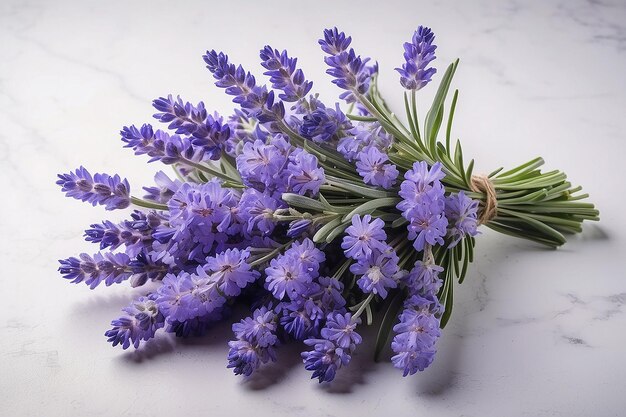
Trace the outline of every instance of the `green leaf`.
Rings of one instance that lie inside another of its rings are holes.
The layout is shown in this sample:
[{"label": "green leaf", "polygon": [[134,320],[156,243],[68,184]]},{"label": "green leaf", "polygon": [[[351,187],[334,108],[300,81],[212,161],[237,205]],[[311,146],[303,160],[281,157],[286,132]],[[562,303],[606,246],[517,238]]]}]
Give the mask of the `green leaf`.
[{"label": "green leaf", "polygon": [[308,197],[296,194],[290,193],[283,193],[282,196],[283,201],[284,201],[290,205],[293,206],[315,211],[322,212],[326,210],[325,205],[319,201]]},{"label": "green leaf", "polygon": [[430,109],[426,115],[424,138],[429,141],[429,149],[434,152],[437,133],[443,116],[443,104],[449,90],[451,82],[457,67],[459,61],[457,59],[455,62],[449,65],[442,79]]},{"label": "green leaf", "polygon": [[343,233],[346,228],[348,227],[349,223],[344,222],[331,231],[326,238],[326,242],[329,243],[333,241],[336,237]]},{"label": "green leaf", "polygon": [[381,207],[385,207],[394,206],[402,200],[397,197],[388,197],[386,198],[382,198],[371,200],[357,207],[343,217],[342,221],[345,222],[351,219],[355,214],[361,215],[370,213],[374,210]]},{"label": "green leaf", "polygon": [[451,132],[452,124],[455,112],[456,105],[458,97],[459,91],[460,90],[456,89],[453,98],[450,108],[446,132],[446,150],[450,156],[450,148]]},{"label": "green leaf", "polygon": [[339,216],[338,216],[333,219],[320,228],[313,237],[313,242],[318,243],[326,240],[328,234],[332,232],[332,230],[341,224],[341,220]]},{"label": "green leaf", "polygon": [[409,223],[407,222],[409,221],[402,217],[399,218],[393,221],[391,227],[393,228],[397,228],[403,225]]},{"label": "green leaf", "polygon": [[446,283],[448,285],[446,293],[445,302],[445,309],[443,314],[441,318],[441,328],[443,329],[447,324],[452,313],[453,303],[453,282],[451,274],[447,274]]}]

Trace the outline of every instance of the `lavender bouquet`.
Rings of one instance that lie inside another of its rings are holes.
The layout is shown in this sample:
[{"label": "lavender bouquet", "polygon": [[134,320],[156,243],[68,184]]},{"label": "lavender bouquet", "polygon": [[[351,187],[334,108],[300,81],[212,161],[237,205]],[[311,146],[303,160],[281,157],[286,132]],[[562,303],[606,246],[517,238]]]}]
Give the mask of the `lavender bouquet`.
[{"label": "lavender bouquet", "polygon": [[480,226],[556,248],[566,242],[565,234],[580,232],[583,220],[598,220],[598,212],[560,171],[540,172],[541,157],[506,171],[501,168],[485,176],[473,174],[474,162],[465,163],[460,142],[451,143],[451,131],[458,91],[445,104],[458,61],[447,66],[432,103],[422,120],[416,104],[417,92],[428,85],[436,72],[434,34],[429,28],[419,27],[404,47],[404,61],[397,70],[403,88],[406,117],[402,121],[387,107],[377,87],[378,66],[351,49],[351,38],[335,28],[326,30],[319,41],[330,74],[348,108],[324,104],[311,92],[313,84],[297,66],[297,59],[268,45],[260,51],[260,59],[271,86],[259,85],[252,74],[230,62],[226,54],[209,50],[203,58],[218,87],[225,90],[239,107],[228,119],[170,95],[154,100],[155,118],[166,126],[161,130],[149,125],[123,127],[120,137],[128,149],[174,168],[171,177],[160,171],[142,198],[132,195],[128,181],[118,175],[90,174],[84,167],[60,176],[57,183],[68,196],[113,210],[132,208],[129,219],[118,224],[106,220],[85,230],[85,240],[98,244],[103,252],[60,260],[60,273],[73,283],[83,282],[92,288],[127,281],[135,288],[151,281],[152,290],[132,301],[105,334],[111,344],[137,348],[160,330],[180,337],[201,336],[239,304],[248,307],[252,315],[232,325],[235,340],[229,342],[228,367],[248,377],[266,362],[275,361],[278,346],[291,340],[304,341],[303,363],[320,382],[333,380],[338,370],[347,365],[361,341],[359,326],[378,324],[375,357],[390,343],[393,365],[406,376],[429,366],[434,359],[437,341],[452,312],[454,284],[465,279]]}]

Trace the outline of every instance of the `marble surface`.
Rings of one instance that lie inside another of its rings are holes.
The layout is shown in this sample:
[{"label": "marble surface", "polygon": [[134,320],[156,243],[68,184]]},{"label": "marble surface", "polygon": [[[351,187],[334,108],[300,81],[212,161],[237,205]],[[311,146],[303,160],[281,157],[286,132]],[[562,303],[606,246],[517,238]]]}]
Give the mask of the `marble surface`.
[{"label": "marble surface", "polygon": [[[626,301],[624,193],[626,82],[626,5],[623,0],[428,2],[237,2],[221,2],[0,0],[0,170],[4,197],[0,209],[0,283],[0,416],[151,416],[155,415],[362,416],[616,416],[624,415],[626,403]],[[157,167],[123,149],[116,133],[123,124],[147,122],[152,112],[150,100],[170,92],[225,113],[232,107],[228,97],[214,87],[200,56],[208,48],[221,49],[258,74],[257,52],[266,42],[294,54],[325,100],[332,101],[337,94],[326,75],[316,42],[323,28],[333,24],[352,34],[358,52],[377,58],[381,67],[381,88],[392,105],[400,108],[401,91],[393,68],[401,62],[401,44],[419,24],[432,25],[438,36],[439,69],[458,56],[461,62],[455,84],[461,91],[455,133],[463,139],[466,154],[476,157],[479,172],[524,161],[541,153],[550,167],[564,169],[574,183],[583,184],[601,211],[602,223],[585,225],[584,233],[555,252],[486,231],[479,239],[476,260],[465,283],[457,289],[455,313],[444,333],[436,363],[425,372],[405,380],[387,363],[370,362],[371,345],[361,349],[353,365],[330,386],[317,386],[299,363],[297,345],[281,350],[281,365],[271,367],[261,376],[245,383],[225,368],[227,324],[205,338],[181,343],[163,336],[136,353],[111,348],[103,338],[104,329],[136,291],[124,285],[90,291],[84,286],[70,285],[56,274],[57,259],[94,249],[80,238],[85,226],[103,219],[123,216],[63,198],[54,183],[55,175],[83,164],[94,171],[119,172],[137,186],[149,183]]]}]

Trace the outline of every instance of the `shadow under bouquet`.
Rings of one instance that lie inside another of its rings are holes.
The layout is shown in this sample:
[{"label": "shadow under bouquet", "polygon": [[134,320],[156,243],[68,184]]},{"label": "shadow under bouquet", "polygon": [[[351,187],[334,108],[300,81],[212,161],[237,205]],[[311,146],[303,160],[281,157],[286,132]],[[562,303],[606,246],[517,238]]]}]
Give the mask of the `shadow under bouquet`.
[{"label": "shadow under bouquet", "polygon": [[159,130],[148,124],[124,127],[120,136],[128,149],[174,168],[171,177],[159,171],[152,186],[143,188],[142,197],[132,195],[128,181],[117,175],[91,174],[83,167],[59,176],[57,183],[68,196],[111,210],[133,208],[127,220],[117,224],[106,220],[85,230],[86,240],[98,244],[103,252],[60,260],[60,273],[74,283],[84,282],[92,288],[129,281],[134,288],[154,280],[153,290],[132,301],[105,334],[111,344],[137,348],[161,331],[184,337],[203,335],[216,322],[228,318],[233,308],[243,304],[252,314],[233,325],[234,340],[229,342],[228,367],[248,377],[266,362],[275,361],[278,346],[291,340],[304,342],[303,364],[320,382],[333,380],[338,370],[347,365],[361,341],[359,326],[379,325],[375,346],[376,358],[390,344],[393,365],[406,376],[429,366],[435,358],[437,341],[452,312],[454,285],[464,280],[472,259],[479,226],[552,247],[563,245],[566,234],[580,232],[583,220],[598,220],[598,212],[560,171],[541,172],[541,157],[509,170],[498,169],[487,175],[475,175],[473,159],[466,164],[459,141],[452,141],[451,128],[459,91],[449,94],[458,61],[447,66],[432,103],[421,118],[416,103],[416,92],[428,85],[436,72],[434,34],[429,28],[419,27],[404,47],[404,61],[397,70],[404,90],[405,117],[399,119],[387,106],[377,87],[378,66],[351,49],[351,38],[335,28],[326,30],[319,42],[333,83],[343,91],[339,97],[347,106],[323,104],[293,57],[267,45],[259,56],[270,86],[263,85],[223,53],[209,50],[203,58],[217,85],[239,106],[228,119],[208,112],[202,102],[195,105],[171,96],[154,99],[155,118],[165,126]]}]

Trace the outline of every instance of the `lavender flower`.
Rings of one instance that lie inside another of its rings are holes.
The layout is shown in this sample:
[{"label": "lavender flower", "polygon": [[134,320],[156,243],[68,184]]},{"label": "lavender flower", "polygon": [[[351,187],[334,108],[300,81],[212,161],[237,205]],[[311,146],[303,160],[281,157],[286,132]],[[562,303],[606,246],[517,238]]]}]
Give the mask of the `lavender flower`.
[{"label": "lavender flower", "polygon": [[300,264],[305,271],[313,276],[317,277],[320,266],[325,260],[325,253],[316,247],[312,240],[306,238],[299,242],[294,242],[283,256],[291,258],[296,262]]},{"label": "lavender flower", "polygon": [[207,156],[213,160],[219,160],[228,140],[230,139],[231,133],[229,125],[222,122],[222,118],[215,114],[213,118],[210,114],[206,119],[204,124],[197,126],[193,133],[193,137],[191,141],[194,146],[200,147]]},{"label": "lavender flower", "polygon": [[390,160],[387,155],[379,150],[375,147],[370,147],[370,148],[359,153],[356,165],[358,173],[362,176],[365,183],[388,189],[392,187],[399,173],[395,165],[386,162]]},{"label": "lavender flower", "polygon": [[360,216],[355,214],[352,218],[352,225],[346,229],[346,234],[341,245],[345,252],[346,256],[354,259],[358,259],[371,256],[375,249],[382,252],[386,250],[387,246],[385,242],[386,236],[384,229],[384,223],[381,219],[377,218],[372,221],[371,215],[365,215],[361,218]]},{"label": "lavender flower", "polygon": [[414,267],[405,278],[406,283],[410,294],[434,295],[438,292],[442,285],[442,281],[439,277],[439,273],[443,272],[443,268],[431,262],[416,261]]},{"label": "lavender flower", "polygon": [[325,277],[319,277],[308,283],[304,284],[304,289],[302,292],[293,294],[293,299],[279,303],[276,309],[281,315],[280,320],[281,325],[287,333],[297,340],[303,340],[307,338],[315,338],[320,337],[320,326],[329,314],[334,312],[339,313],[343,313],[346,302],[342,295],[343,288],[343,284],[335,278]]},{"label": "lavender flower", "polygon": [[238,103],[248,115],[256,117],[262,123],[280,121],[284,118],[285,110],[282,101],[274,102],[274,94],[272,90],[268,92],[266,86],[257,86],[254,76],[244,70],[240,64],[237,68],[234,64],[229,63],[227,55],[212,50],[207,52],[203,57],[208,68],[216,80],[216,86],[224,88],[227,94],[235,96],[233,102]]},{"label": "lavender flower", "polygon": [[322,339],[306,339],[305,344],[313,346],[313,350],[301,353],[302,358],[305,365],[305,369],[313,372],[311,379],[318,378],[319,382],[329,382],[334,379],[338,369],[349,364],[351,357],[350,352],[336,346],[332,342]]},{"label": "lavender flower", "polygon": [[99,205],[104,205],[106,210],[122,209],[130,206],[130,185],[126,179],[121,179],[119,175],[110,176],[109,174],[101,173],[96,173],[93,177],[85,168],[81,166],[73,172],[58,175],[59,180],[56,182],[66,194],[66,196],[90,203],[94,206]]},{"label": "lavender flower", "polygon": [[360,123],[348,131],[346,136],[339,141],[337,149],[347,160],[352,161],[358,158],[361,152],[373,147],[377,148],[381,152],[386,153],[389,149],[394,138],[386,132],[378,122],[371,123]]},{"label": "lavender flower", "polygon": [[169,123],[168,129],[174,130],[176,134],[182,134],[191,135],[197,130],[199,126],[203,125],[209,116],[206,110],[203,102],[199,102],[196,106],[188,102],[183,102],[179,95],[175,100],[171,94],[166,97],[160,97],[157,99],[153,100],[153,107],[160,112],[152,116],[163,123]]},{"label": "lavender flower", "polygon": [[228,356],[229,363],[227,367],[232,368],[236,375],[240,375],[249,376],[263,363],[276,360],[274,347],[279,343],[276,334],[276,315],[265,307],[255,310],[252,317],[245,318],[239,323],[233,324],[232,329],[236,336],[237,340],[229,342],[230,349]]},{"label": "lavender flower", "polygon": [[311,231],[312,224],[312,220],[309,218],[302,218],[304,219],[295,220],[290,223],[286,235],[291,238],[298,237],[307,232]]},{"label": "lavender flower", "polygon": [[[214,250],[221,249],[228,238],[229,234],[237,230],[232,224],[238,220],[233,216],[233,212],[239,203],[239,195],[232,190],[223,188],[218,181],[213,180],[204,184],[184,183],[168,203],[171,225],[174,229],[170,237],[180,247],[184,247],[189,250],[188,257],[192,259],[204,260],[207,254]],[[178,257],[184,253],[177,253]]]},{"label": "lavender flower", "polygon": [[268,310],[266,307],[262,307],[254,311],[252,317],[245,318],[239,323],[233,324],[232,329],[238,339],[252,341],[260,347],[267,347],[275,344],[279,341],[275,333],[277,329],[276,315],[272,310]]},{"label": "lavender flower", "polygon": [[123,221],[117,225],[109,221],[104,221],[100,224],[92,224],[90,229],[85,230],[85,239],[90,242],[99,243],[100,249],[110,248],[112,250],[116,249],[122,245],[125,245],[125,253],[131,257],[136,257],[144,248],[149,248],[153,240],[152,234],[159,226],[165,222],[165,218],[160,214],[154,211],[146,213],[135,210],[131,215],[131,219]]},{"label": "lavender flower", "polygon": [[395,68],[401,75],[400,82],[402,86],[409,90],[418,90],[422,88],[431,81],[432,76],[436,73],[436,69],[431,67],[426,68],[435,58],[435,50],[437,47],[433,43],[435,35],[430,28],[419,26],[412,37],[412,41],[404,44],[404,56],[405,62],[401,68]]},{"label": "lavender flower", "polygon": [[349,46],[351,42],[351,36],[346,36],[344,32],[339,32],[336,27],[332,29],[325,29],[323,35],[324,33],[324,39],[320,39],[318,42],[324,52],[330,55],[337,55],[342,52],[347,51]]},{"label": "lavender flower", "polygon": [[245,230],[248,235],[257,232],[266,235],[271,234],[276,225],[274,219],[274,214],[278,209],[282,207],[280,202],[276,199],[266,194],[260,192],[254,189],[249,188],[244,191],[241,198],[239,208],[241,218],[246,226]]},{"label": "lavender flower", "polygon": [[477,229],[478,223],[478,208],[479,204],[478,200],[474,200],[466,196],[464,192],[462,191],[449,195],[445,200],[445,213],[449,223],[448,235],[452,238],[449,248],[456,246],[457,243],[467,235],[474,236],[478,233]]},{"label": "lavender flower", "polygon": [[337,102],[334,108],[326,107],[316,99],[316,108],[304,116],[299,129],[300,134],[304,137],[318,143],[330,143],[335,144],[340,139],[345,136],[345,132],[352,129],[352,125],[345,115],[340,109]]},{"label": "lavender flower", "polygon": [[261,65],[268,70],[263,74],[270,77],[270,81],[274,89],[283,91],[278,97],[287,102],[294,102],[303,99],[312,87],[313,83],[306,80],[302,69],[296,69],[297,58],[290,58],[285,49],[281,52],[267,45],[260,51]]},{"label": "lavender flower", "polygon": [[391,249],[383,252],[374,251],[371,256],[359,259],[357,263],[351,265],[350,270],[352,273],[362,276],[357,280],[357,284],[364,293],[373,293],[379,295],[384,299],[387,295],[387,288],[397,288],[397,283],[393,276],[399,271],[398,262],[398,257]]},{"label": "lavender flower", "polygon": [[424,298],[415,296],[408,299],[405,303],[405,309],[400,315],[400,322],[392,328],[397,333],[392,342],[392,350],[397,354],[392,357],[392,361],[395,367],[403,370],[403,376],[412,375],[418,371],[422,371],[432,363],[436,352],[435,344],[441,333],[439,327],[439,321],[435,315],[441,313],[441,307],[436,298]]},{"label": "lavender flower", "polygon": [[407,217],[411,220],[407,227],[409,239],[414,241],[413,245],[415,249],[419,251],[423,250],[426,244],[433,246],[438,244],[443,246],[444,242],[443,238],[446,234],[448,222],[446,218],[439,209],[437,205],[430,202],[416,206],[407,213]]},{"label": "lavender flower", "polygon": [[267,288],[273,294],[276,299],[282,299],[287,294],[290,298],[305,291],[306,285],[312,281],[312,275],[306,270],[302,266],[295,257],[283,255],[271,260],[269,268],[265,268]]},{"label": "lavender flower", "polygon": [[355,330],[358,324],[360,324],[360,319],[352,320],[352,316],[349,312],[344,314],[330,314],[327,319],[325,327],[321,331],[321,336],[327,340],[334,343],[341,348],[346,349],[359,344],[362,342],[362,338]]},{"label": "lavender flower", "polygon": [[246,259],[251,255],[247,250],[228,249],[227,250],[212,257],[207,258],[205,267],[207,271],[211,273],[211,278],[216,284],[219,289],[227,296],[236,296],[241,293],[241,289],[246,287],[250,283],[254,282],[260,275],[259,271],[252,270]]},{"label": "lavender flower", "polygon": [[237,157],[237,167],[245,184],[262,192],[268,189],[272,191],[281,192],[286,191],[287,181],[284,169],[288,161],[288,156],[284,148],[285,142],[283,138],[278,138],[268,145],[259,139],[252,143],[246,143],[243,147],[242,152]]},{"label": "lavender flower", "polygon": [[158,295],[156,301],[160,309],[168,321],[185,321],[199,316],[203,316],[220,307],[224,304],[225,300],[217,289],[217,285],[205,271],[199,266],[193,274],[182,272],[176,275],[172,274],[168,274],[163,280],[163,284],[157,291]]},{"label": "lavender flower", "polygon": [[405,172],[405,180],[401,185],[399,194],[403,199],[396,207],[402,211],[402,215],[410,222],[407,228],[409,232],[408,237],[413,240],[415,249],[419,251],[423,250],[426,244],[432,245],[443,244],[443,238],[446,234],[448,221],[444,215],[444,188],[440,181],[444,176],[439,161],[430,168],[425,162],[416,162],[411,170]]},{"label": "lavender flower", "polygon": [[93,257],[83,252],[78,258],[74,257],[58,261],[61,265],[59,271],[65,279],[69,279],[71,283],[79,283],[84,282],[92,289],[96,287],[103,282],[108,286],[129,279],[133,274],[133,270],[130,264],[131,260],[129,256],[124,253],[97,253]]},{"label": "lavender flower", "polygon": [[123,309],[126,315],[110,322],[113,327],[105,333],[108,342],[115,346],[119,344],[126,350],[131,344],[136,348],[138,348],[142,340],[148,340],[152,338],[157,330],[164,326],[164,318],[159,309],[155,301],[156,297],[155,294],[150,294],[144,297],[140,297],[132,302],[131,305]]},{"label": "lavender flower", "polygon": [[297,194],[304,195],[308,193],[312,196],[316,196],[318,194],[320,187],[325,181],[325,176],[324,169],[319,166],[317,157],[303,150],[297,149],[290,155],[287,167],[289,189]]},{"label": "lavender flower", "polygon": [[177,179],[172,180],[162,171],[158,171],[155,175],[154,179],[156,186],[150,187],[143,187],[147,194],[144,195],[144,199],[157,202],[157,203],[166,204],[169,200],[180,187],[183,183]]},{"label": "lavender flower", "polygon": [[126,143],[125,147],[133,149],[136,155],[146,154],[152,158],[147,162],[152,162],[159,161],[168,165],[179,163],[186,165],[192,168],[196,164],[214,155],[211,153],[207,153],[205,148],[194,146],[190,138],[176,135],[171,135],[161,130],[154,131],[151,125],[145,124],[139,129],[135,126],[123,127],[120,133],[123,142]]},{"label": "lavender flower", "polygon": [[333,83],[342,89],[348,90],[341,94],[340,98],[350,102],[356,101],[355,94],[363,95],[368,91],[371,75],[371,71],[367,66],[368,58],[363,59],[354,52],[353,48],[347,49],[351,42],[351,37],[346,37],[344,33],[337,30],[337,28],[324,30],[324,39],[320,39],[319,43],[323,51],[330,55],[324,58],[325,63],[330,67],[326,72],[334,78]]},{"label": "lavender flower", "polygon": [[353,352],[357,344],[361,343],[361,336],[354,330],[358,321],[353,320],[351,315],[348,313],[344,315],[340,314],[329,315],[326,325],[321,331],[322,339],[307,339],[303,342],[309,346],[313,346],[313,350],[301,353],[302,358],[306,369],[313,372],[312,378],[318,378],[319,382],[329,382],[333,380],[338,369],[349,364]]}]

